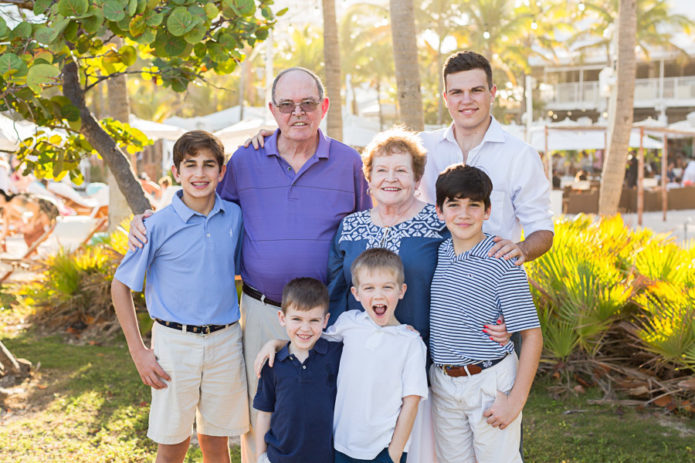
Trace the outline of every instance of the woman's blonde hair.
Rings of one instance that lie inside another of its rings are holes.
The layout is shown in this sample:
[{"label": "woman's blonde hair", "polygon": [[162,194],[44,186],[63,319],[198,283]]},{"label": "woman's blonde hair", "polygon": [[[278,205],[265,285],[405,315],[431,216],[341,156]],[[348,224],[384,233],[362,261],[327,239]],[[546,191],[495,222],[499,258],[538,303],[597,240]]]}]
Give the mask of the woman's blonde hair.
[{"label": "woman's blonde hair", "polygon": [[417,134],[400,127],[395,127],[386,131],[377,134],[367,146],[362,155],[364,174],[368,181],[371,180],[371,174],[374,156],[385,156],[400,153],[407,153],[411,155],[412,161],[412,167],[415,177],[415,181],[419,181],[423,176],[426,162],[426,152],[421,143]]}]

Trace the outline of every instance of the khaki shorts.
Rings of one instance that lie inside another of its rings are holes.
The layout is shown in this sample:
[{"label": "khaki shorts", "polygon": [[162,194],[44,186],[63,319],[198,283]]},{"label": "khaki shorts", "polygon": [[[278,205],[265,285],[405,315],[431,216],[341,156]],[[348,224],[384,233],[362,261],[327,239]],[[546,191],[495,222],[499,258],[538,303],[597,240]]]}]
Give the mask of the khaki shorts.
[{"label": "khaki shorts", "polygon": [[240,435],[248,430],[249,424],[247,387],[242,349],[241,330],[238,323],[226,328],[206,335],[185,332],[154,323],[153,328],[153,349],[160,365],[171,378],[164,389],[152,389],[152,399],[149,421],[148,437],[159,444],[177,444],[191,436],[194,420],[199,434],[214,436]]}]

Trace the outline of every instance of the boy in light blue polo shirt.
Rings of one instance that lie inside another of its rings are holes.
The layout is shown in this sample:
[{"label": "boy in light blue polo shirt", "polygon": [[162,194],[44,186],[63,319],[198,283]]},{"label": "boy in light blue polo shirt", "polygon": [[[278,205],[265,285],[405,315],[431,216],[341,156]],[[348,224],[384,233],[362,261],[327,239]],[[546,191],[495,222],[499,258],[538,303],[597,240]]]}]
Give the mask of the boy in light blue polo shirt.
[{"label": "boy in light blue polo shirt", "polygon": [[[112,285],[112,297],[117,316],[125,335],[131,356],[144,384],[153,387],[148,436],[159,444],[157,461],[182,462],[187,452],[193,423],[196,422],[199,443],[206,461],[229,462],[228,436],[244,434],[249,427],[247,389],[244,371],[240,328],[238,322],[240,315],[233,276],[237,272],[242,229],[241,212],[236,204],[223,200],[214,192],[224,173],[224,151],[219,139],[204,131],[192,131],[183,135],[175,144],[173,174],[183,187],[169,205],[147,219],[149,240],[143,248],[128,252],[116,272]],[[145,294],[148,312],[154,320],[151,350],[145,346],[140,334],[130,291],[141,291],[145,275],[147,279]]]},{"label": "boy in light blue polo shirt", "polygon": [[[460,164],[447,168],[436,181],[436,211],[451,233],[451,238],[440,244],[437,265],[431,285],[430,335],[430,352],[434,363],[430,368],[432,410],[437,458],[441,462],[481,462],[522,463],[519,447],[521,414],[537,369],[542,348],[541,329],[524,270],[513,261],[487,256],[494,243],[494,237],[482,231],[483,222],[490,217],[492,182],[482,169]],[[485,325],[493,325],[500,316],[504,317],[508,332],[520,332],[524,348],[517,360],[512,341],[502,347],[484,332]]]}]

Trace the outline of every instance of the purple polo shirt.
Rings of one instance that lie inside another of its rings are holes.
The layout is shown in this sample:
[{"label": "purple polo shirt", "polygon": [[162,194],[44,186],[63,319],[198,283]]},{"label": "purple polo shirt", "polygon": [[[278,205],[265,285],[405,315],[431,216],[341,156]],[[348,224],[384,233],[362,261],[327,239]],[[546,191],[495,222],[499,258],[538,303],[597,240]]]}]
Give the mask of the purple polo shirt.
[{"label": "purple polo shirt", "polygon": [[243,281],[277,302],[281,300],[283,286],[294,277],[313,277],[326,283],[328,258],[331,241],[342,218],[350,213],[370,208],[371,204],[359,154],[348,146],[327,137],[319,130],[319,143],[316,151],[296,174],[287,162],[280,157],[277,146],[278,131],[265,140],[265,147],[258,149],[240,147],[229,160],[224,178],[217,188],[221,198],[239,203],[243,216],[244,234],[242,246],[241,273]]}]

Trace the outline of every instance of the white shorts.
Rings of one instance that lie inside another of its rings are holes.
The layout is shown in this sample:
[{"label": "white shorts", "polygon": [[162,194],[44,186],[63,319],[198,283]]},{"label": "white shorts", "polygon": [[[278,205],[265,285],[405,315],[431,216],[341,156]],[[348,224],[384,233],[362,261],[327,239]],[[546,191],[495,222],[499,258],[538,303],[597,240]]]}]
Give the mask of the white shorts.
[{"label": "white shorts", "polygon": [[498,391],[507,395],[512,388],[515,380],[518,361],[516,354],[511,354],[499,363],[474,376],[449,377],[436,365],[430,366],[431,396],[436,451],[438,461],[450,463],[522,463],[519,449],[521,414],[503,430],[490,426],[483,414],[494,402]]},{"label": "white shorts", "polygon": [[238,323],[224,329],[208,334],[195,334],[173,329],[154,322],[152,338],[153,349],[160,365],[171,378],[164,389],[152,389],[152,399],[149,421],[148,437],[159,444],[177,444],[191,436],[194,419],[199,434],[214,436],[240,435],[247,431],[249,426],[247,387],[242,349],[241,329]]}]

